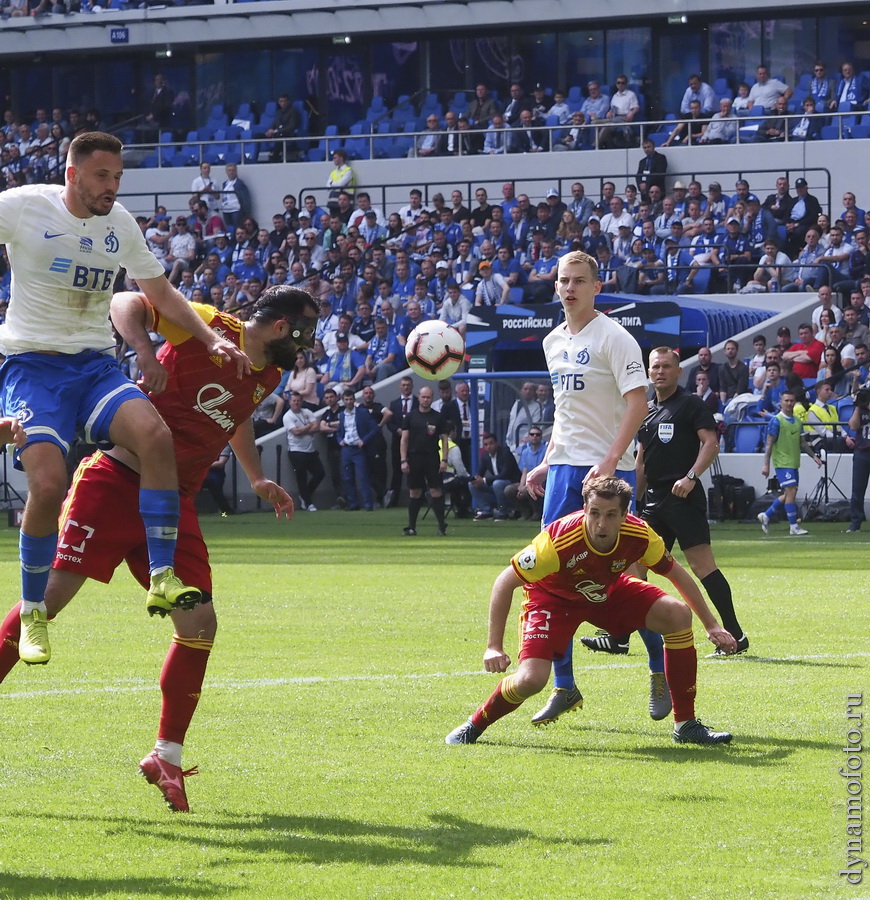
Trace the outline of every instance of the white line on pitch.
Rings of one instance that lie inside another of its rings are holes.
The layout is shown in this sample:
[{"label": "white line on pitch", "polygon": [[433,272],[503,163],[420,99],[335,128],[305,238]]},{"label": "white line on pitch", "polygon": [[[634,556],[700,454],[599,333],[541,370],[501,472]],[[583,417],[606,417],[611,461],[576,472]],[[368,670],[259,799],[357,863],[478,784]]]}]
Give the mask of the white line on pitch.
[{"label": "white line on pitch", "polygon": [[[480,670],[445,673],[417,673],[402,675],[384,674],[336,676],[332,677],[316,676],[306,676],[244,681],[206,681],[205,690],[213,689],[234,690],[300,684],[310,684],[376,681],[398,681],[478,676],[491,674]],[[70,688],[23,691],[0,694],[0,699],[6,700],[50,696],[100,694],[119,694],[158,690],[158,685],[141,683],[135,685]],[[870,657],[870,653],[847,653],[843,654],[798,655],[779,657],[762,657],[742,656],[729,663],[736,664],[835,659],[854,659]],[[623,662],[595,665],[574,666],[575,671],[596,671],[605,673],[610,670],[646,667],[645,661]],[[712,660],[717,664],[725,664],[726,660]]]}]

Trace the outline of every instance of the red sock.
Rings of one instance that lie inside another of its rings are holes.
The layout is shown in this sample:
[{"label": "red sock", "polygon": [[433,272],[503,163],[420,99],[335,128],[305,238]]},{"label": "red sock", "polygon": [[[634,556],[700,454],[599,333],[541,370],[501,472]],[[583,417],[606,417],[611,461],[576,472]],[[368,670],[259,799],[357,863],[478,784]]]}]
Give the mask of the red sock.
[{"label": "red sock", "polygon": [[663,636],[664,642],[664,666],[665,674],[672,698],[674,720],[678,722],[688,721],[695,718],[694,705],[696,692],[697,654],[694,645],[694,636],[691,629]]},{"label": "red sock", "polygon": [[158,735],[158,739],[183,744],[186,733],[199,701],[203,681],[213,641],[191,638],[184,638],[174,635],[161,673],[160,684],[163,698]]},{"label": "red sock", "polygon": [[523,703],[526,698],[521,697],[513,690],[514,676],[509,676],[502,680],[488,700],[482,706],[478,708],[472,716],[471,721],[478,730],[482,731],[502,717],[514,711]]},{"label": "red sock", "polygon": [[21,628],[20,615],[21,604],[19,601],[9,612],[0,626],[0,683],[4,680],[13,667],[19,662],[19,655],[18,646]]}]

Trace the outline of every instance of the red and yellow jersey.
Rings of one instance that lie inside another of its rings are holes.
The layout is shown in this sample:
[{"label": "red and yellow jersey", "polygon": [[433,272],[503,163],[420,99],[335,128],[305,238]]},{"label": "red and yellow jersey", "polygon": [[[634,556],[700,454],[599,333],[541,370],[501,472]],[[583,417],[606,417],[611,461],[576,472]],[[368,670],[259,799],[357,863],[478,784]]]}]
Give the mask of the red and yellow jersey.
[{"label": "red and yellow jersey", "polygon": [[659,574],[667,574],[673,566],[673,559],[659,535],[640,518],[629,514],[621,527],[614,547],[605,553],[598,552],[587,539],[584,512],[580,511],[556,520],[539,533],[533,542],[513,557],[510,563],[518,576],[527,586],[534,584],[537,589],[566,600],[584,600],[595,603],[606,601],[608,591],[632,564],[639,561]]},{"label": "red and yellow jersey", "polygon": [[[173,434],[180,492],[193,494],[199,490],[210,466],[240,424],[249,418],[262,400],[275,390],[280,380],[280,370],[273,366],[255,369],[238,380],[236,366],[209,355],[204,345],[184,330],[163,318],[154,310],[154,328],[168,340],[156,355],[168,374],[168,383],[165,392],[150,398]],[[229,314],[203,304],[191,303],[191,307],[212,329],[244,350],[244,323]]]}]

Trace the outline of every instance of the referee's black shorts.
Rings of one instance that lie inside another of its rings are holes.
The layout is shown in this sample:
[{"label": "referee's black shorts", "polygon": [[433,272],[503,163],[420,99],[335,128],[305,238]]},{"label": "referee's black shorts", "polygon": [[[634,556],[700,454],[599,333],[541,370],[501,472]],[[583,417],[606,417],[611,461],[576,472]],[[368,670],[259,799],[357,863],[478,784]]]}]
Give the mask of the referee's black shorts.
[{"label": "referee's black shorts", "polygon": [[442,475],[440,469],[440,458],[437,452],[425,454],[409,453],[408,457],[409,469],[407,479],[407,485],[410,490],[442,490]]},{"label": "referee's black shorts", "polygon": [[699,481],[687,498],[675,497],[669,490],[651,494],[648,490],[640,516],[661,536],[668,550],[672,549],[676,540],[683,551],[701,545],[710,543],[710,531],[707,516],[707,504],[703,487]]}]

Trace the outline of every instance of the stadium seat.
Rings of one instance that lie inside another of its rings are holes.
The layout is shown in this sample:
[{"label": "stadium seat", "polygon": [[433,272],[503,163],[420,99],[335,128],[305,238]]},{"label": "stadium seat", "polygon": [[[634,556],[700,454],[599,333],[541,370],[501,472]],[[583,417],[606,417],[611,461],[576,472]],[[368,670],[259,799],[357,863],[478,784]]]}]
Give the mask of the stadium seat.
[{"label": "stadium seat", "polygon": [[225,133],[221,128],[214,133],[214,143],[205,146],[204,151],[204,160],[213,165],[219,164],[225,161],[229,146],[225,143],[226,137]]},{"label": "stadium seat", "polygon": [[439,119],[443,119],[443,110],[436,93],[428,93],[420,110],[420,117],[424,119],[430,115],[436,115]]},{"label": "stadium seat", "polygon": [[377,132],[378,136],[372,142],[374,158],[379,159],[387,158],[389,155],[389,151],[393,144],[393,138],[384,136],[392,133],[395,127],[389,120],[384,119],[377,123]]},{"label": "stadium seat", "polygon": [[840,138],[839,125],[826,125],[821,127],[821,140],[837,140]]},{"label": "stadium seat", "polygon": [[457,91],[451,100],[448,108],[459,116],[459,115],[463,115],[467,106],[466,93],[463,91]]},{"label": "stadium seat", "polygon": [[164,132],[159,135],[159,145],[158,152],[159,164],[162,166],[171,166],[177,151],[173,141],[173,136],[171,132]]},{"label": "stadium seat", "polygon": [[734,448],[734,452],[741,453],[753,453],[758,452],[765,428],[765,424],[755,424],[735,423]]},{"label": "stadium seat", "polygon": [[242,155],[246,163],[256,163],[258,160],[260,146],[253,140],[253,134],[251,128],[243,131],[241,137],[243,141],[242,150]]},{"label": "stadium seat", "polygon": [[297,135],[302,136],[308,136],[310,133],[310,114],[308,109],[302,101],[296,100],[291,104],[296,111],[299,117],[299,126],[297,130]]},{"label": "stadium seat", "polygon": [[[847,423],[854,411],[854,399],[850,397],[846,397],[839,400],[836,405],[840,422]],[[848,428],[844,425],[843,427],[847,434],[854,437],[854,431]]]},{"label": "stadium seat", "polygon": [[215,105],[205,125],[214,131],[225,129],[228,124],[228,118],[223,109],[222,105]]},{"label": "stadium seat", "polygon": [[250,103],[245,102],[239,105],[232,119],[232,122],[237,123],[247,123],[247,126],[239,124],[239,127],[243,129],[252,127],[254,123],[254,118],[251,109]]},{"label": "stadium seat", "polygon": [[371,157],[369,140],[365,135],[371,134],[371,123],[367,121],[354,123],[350,129],[350,135],[345,141],[344,148],[350,159],[368,159]]},{"label": "stadium seat", "polygon": [[416,112],[407,95],[401,95],[398,99],[396,104],[392,111],[392,118],[396,123],[416,120]]},{"label": "stadium seat", "polygon": [[585,101],[580,86],[574,85],[569,87],[567,101],[569,105],[573,103],[581,104]]},{"label": "stadium seat", "polygon": [[732,93],[730,87],[726,78],[721,77],[714,80],[712,87],[717,98],[731,97]]},{"label": "stadium seat", "polygon": [[849,137],[852,139],[863,139],[870,138],[870,125],[861,124],[853,126],[849,131]]},{"label": "stadium seat", "polygon": [[276,101],[268,101],[255,126],[252,126],[252,132],[255,137],[263,136],[274,120],[277,107]]},{"label": "stadium seat", "polygon": [[698,294],[708,293],[713,270],[710,268],[701,267],[697,272],[693,280],[693,293]]},{"label": "stadium seat", "polygon": [[371,122],[386,115],[388,111],[384,102],[383,97],[379,96],[374,96],[370,105],[366,113],[366,120]]}]

